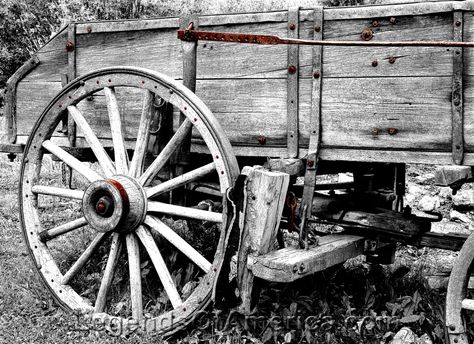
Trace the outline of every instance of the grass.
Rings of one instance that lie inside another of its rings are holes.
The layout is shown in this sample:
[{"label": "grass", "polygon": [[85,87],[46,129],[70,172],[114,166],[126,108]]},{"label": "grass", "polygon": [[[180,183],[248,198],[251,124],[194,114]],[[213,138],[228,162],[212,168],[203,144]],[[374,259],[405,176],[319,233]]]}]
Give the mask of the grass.
[{"label": "grass", "polygon": [[[206,320],[213,325],[205,330],[190,328],[167,341],[189,343],[243,342],[254,343],[270,342],[315,343],[386,343],[403,326],[409,326],[419,335],[426,333],[437,343],[443,343],[444,294],[427,289],[422,275],[435,263],[441,253],[435,250],[422,250],[406,247],[399,250],[395,264],[387,267],[365,264],[363,259],[359,258],[290,284],[264,283],[256,313],[249,318],[228,310],[208,315]],[[11,164],[4,155],[0,155],[0,185],[2,196],[0,200],[0,322],[0,332],[4,342],[13,343],[160,343],[162,339],[152,335],[133,333],[125,337],[113,337],[106,332],[88,327],[73,314],[63,312],[55,303],[51,296],[43,286],[30,261],[22,237],[18,216],[17,188],[20,164],[17,159]],[[66,217],[71,216],[64,210],[75,207],[67,206],[63,208],[51,207],[51,216]],[[62,259],[72,261],[71,253],[64,249]],[[84,274],[84,278],[93,272],[89,271]],[[55,170],[54,164],[48,169]],[[58,247],[66,246],[66,241]]]}]

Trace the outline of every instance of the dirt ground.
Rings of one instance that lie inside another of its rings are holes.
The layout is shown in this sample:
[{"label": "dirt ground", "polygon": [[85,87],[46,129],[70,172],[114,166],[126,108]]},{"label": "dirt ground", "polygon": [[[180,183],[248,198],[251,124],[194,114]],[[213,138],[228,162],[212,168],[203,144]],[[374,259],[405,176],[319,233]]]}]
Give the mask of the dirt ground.
[{"label": "dirt ground", "polygon": [[[289,285],[264,284],[258,309],[259,315],[289,315],[313,316],[320,324],[311,330],[295,328],[290,325],[276,329],[265,326],[251,330],[242,328],[237,321],[232,327],[221,331],[219,336],[205,332],[193,331],[182,333],[168,341],[172,342],[207,343],[230,343],[238,338],[238,342],[259,343],[265,342],[372,343],[389,343],[397,331],[404,326],[408,326],[419,336],[426,335],[424,343],[442,343],[444,339],[443,329],[445,286],[448,272],[457,254],[447,251],[409,248],[403,247],[398,250],[395,264],[385,267],[375,267],[364,263],[362,259],[356,259],[336,268]],[[17,158],[12,164],[4,155],[0,155],[0,269],[0,343],[157,343],[162,339],[148,335],[132,334],[126,337],[112,337],[101,331],[95,331],[83,326],[74,315],[65,313],[59,309],[41,283],[28,256],[22,237],[18,216],[17,188],[20,163]],[[460,231],[470,232],[470,224],[459,221],[460,214],[452,214],[454,201],[446,189],[432,186],[432,168],[416,168],[408,170],[407,199],[416,212],[429,207],[434,202],[435,209],[442,212],[448,219],[436,227],[440,231],[461,227]],[[466,217],[464,221],[471,220],[472,211],[458,207]],[[432,290],[433,284],[441,289]],[[461,190],[467,194],[470,190]]]}]

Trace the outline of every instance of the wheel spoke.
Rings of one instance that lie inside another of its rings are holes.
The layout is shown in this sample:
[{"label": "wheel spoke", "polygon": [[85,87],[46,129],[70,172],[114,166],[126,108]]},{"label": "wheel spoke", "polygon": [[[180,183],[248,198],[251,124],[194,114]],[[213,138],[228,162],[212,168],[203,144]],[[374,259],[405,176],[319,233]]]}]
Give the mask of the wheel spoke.
[{"label": "wheel spoke", "polygon": [[151,91],[146,91],[143,103],[142,113],[139,127],[137,135],[136,144],[130,168],[130,176],[135,177],[139,176],[142,172],[145,158],[145,155],[148,144],[150,133],[150,128],[152,117],[153,103],[154,99],[154,95]]},{"label": "wheel spoke", "polygon": [[113,280],[114,272],[119,259],[122,246],[122,241],[119,233],[114,233],[112,239],[110,251],[106,266],[104,272],[94,308],[95,312],[103,312],[105,308],[107,295]]},{"label": "wheel spoke", "polygon": [[474,311],[474,300],[470,299],[464,299],[462,302],[462,308],[467,310]]},{"label": "wheel spoke", "polygon": [[143,317],[142,290],[139,250],[138,242],[136,238],[133,233],[126,235],[126,242],[128,254],[129,266],[130,287],[132,308],[132,315],[135,320],[141,321]]},{"label": "wheel spoke", "polygon": [[197,209],[180,206],[160,202],[150,201],[148,203],[148,212],[155,212],[184,217],[194,219],[220,223],[223,222],[223,217],[221,213],[219,213]]},{"label": "wheel spoke", "polygon": [[122,127],[122,123],[119,109],[116,97],[115,91],[113,88],[105,87],[104,90],[107,105],[112,138],[114,148],[114,152],[116,169],[117,173],[126,174],[128,173],[128,158],[124,142]]},{"label": "wheel spoke", "polygon": [[147,197],[149,198],[168,191],[199,179],[208,174],[215,171],[215,163],[211,163],[191,171],[150,188],[146,190]]},{"label": "wheel spoke", "polygon": [[82,217],[77,219],[56,227],[48,230],[42,231],[39,235],[40,238],[42,242],[45,242],[53,239],[60,235],[65,234],[79,228],[81,228],[88,224],[85,218],[86,217]]},{"label": "wheel spoke", "polygon": [[77,125],[81,130],[86,140],[89,144],[97,159],[99,164],[107,177],[112,176],[116,171],[114,166],[110,158],[102,146],[99,140],[86,120],[78,109],[74,106],[68,106],[68,110]]},{"label": "wheel spoke", "polygon": [[42,146],[47,150],[56,156],[69,166],[75,170],[88,180],[92,182],[103,179],[100,175],[81,162],[76,158],[49,140],[43,142]]},{"label": "wheel spoke", "polygon": [[137,229],[137,234],[148,253],[153,263],[164,288],[170,300],[173,307],[175,308],[179,307],[182,303],[181,299],[171,276],[160,252],[152,236],[149,231],[142,226]]},{"label": "wheel spoke", "polygon": [[48,195],[66,198],[73,199],[82,200],[84,192],[80,190],[74,190],[63,188],[49,186],[39,185],[34,185],[31,189],[33,193],[40,194]]},{"label": "wheel spoke", "polygon": [[68,284],[71,280],[84,266],[91,257],[94,252],[100,245],[105,237],[106,233],[101,233],[97,235],[78,259],[65,274],[62,280],[62,284]]},{"label": "wheel spoke", "polygon": [[158,218],[148,215],[145,220],[146,225],[157,232],[172,244],[205,272],[207,272],[212,268],[212,264],[197,251],[174,231],[160,220]]},{"label": "wheel spoke", "polygon": [[160,153],[139,179],[140,184],[145,185],[149,183],[156,175],[167,162],[173,153],[182,143],[192,128],[192,124],[187,118],[181,125],[173,136]]}]

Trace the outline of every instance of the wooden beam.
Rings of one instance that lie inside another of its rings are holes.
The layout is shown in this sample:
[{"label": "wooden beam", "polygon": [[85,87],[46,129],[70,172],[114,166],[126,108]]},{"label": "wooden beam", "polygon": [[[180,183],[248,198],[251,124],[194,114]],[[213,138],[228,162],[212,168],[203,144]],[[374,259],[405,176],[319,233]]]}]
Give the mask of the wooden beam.
[{"label": "wooden beam", "polygon": [[240,292],[240,296],[242,303],[239,308],[243,312],[248,315],[251,310],[254,276],[252,271],[248,269],[247,264],[252,258],[269,252],[276,239],[277,233],[289,183],[289,175],[281,172],[273,172],[266,170],[261,167],[245,167],[242,173],[247,175],[246,187],[245,188],[247,197],[245,201],[246,203],[244,221],[238,252],[237,283]]},{"label": "wooden beam", "polygon": [[[287,50],[288,50],[287,67],[288,72],[287,75],[287,148],[288,150],[287,157],[294,158],[298,156],[299,134],[299,70],[299,45],[288,45]],[[287,34],[289,38],[299,38],[299,7],[295,7],[288,10],[288,25]]]},{"label": "wooden beam", "polygon": [[[463,118],[463,48],[454,48],[452,52],[453,54],[453,73],[452,96],[452,146],[453,162],[458,165],[462,164],[464,156]],[[453,41],[463,41],[463,17],[464,15],[462,11],[453,11]]]}]

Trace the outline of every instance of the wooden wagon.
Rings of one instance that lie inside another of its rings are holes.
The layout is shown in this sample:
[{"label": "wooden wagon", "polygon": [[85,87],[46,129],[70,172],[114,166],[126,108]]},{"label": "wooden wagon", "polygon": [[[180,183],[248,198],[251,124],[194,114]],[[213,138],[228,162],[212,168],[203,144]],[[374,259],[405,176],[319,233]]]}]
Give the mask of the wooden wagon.
[{"label": "wooden wagon", "polygon": [[[430,223],[438,218],[432,214],[416,217],[403,204],[406,162],[447,166],[437,171],[437,182],[456,189],[473,178],[474,150],[473,49],[457,42],[474,42],[474,1],[444,1],[355,7],[298,9],[261,13],[209,15],[124,21],[72,23],[59,32],[9,79],[0,151],[23,155],[20,182],[21,223],[30,254],[46,286],[64,308],[89,311],[108,322],[116,319],[168,334],[184,327],[212,300],[221,302],[228,282],[230,261],[237,261],[237,277],[242,310],[249,311],[253,277],[282,282],[292,281],[364,253],[374,261],[390,263],[396,242],[461,250],[449,283],[447,303],[447,329],[451,343],[468,343],[463,312],[474,310],[474,301],[466,298],[470,267],[474,257],[474,238],[430,233]],[[165,296],[162,306],[150,311],[144,303],[145,288],[142,284],[145,251],[159,277],[153,287]],[[345,41],[347,45],[254,44],[264,37],[245,34],[268,35],[308,40]],[[118,271],[129,278],[130,311],[114,312],[122,301],[110,293]],[[94,233],[75,262],[64,262],[58,252],[67,243],[79,250],[78,232]],[[90,260],[98,263],[99,290],[82,290],[78,279],[88,277],[82,272]],[[310,225],[316,221],[344,226],[348,232],[310,237]],[[354,179],[343,183],[319,184],[315,175],[351,171]],[[284,247],[281,226],[300,234],[300,247]],[[432,42],[413,46],[356,46],[356,42],[394,42]],[[193,233],[193,238],[205,242],[198,247],[175,228],[177,222]],[[169,264],[176,264],[176,251],[189,262],[173,270]],[[56,171],[49,156],[64,163],[63,171]],[[51,208],[61,209],[65,216],[56,219]],[[128,253],[124,264],[121,251]]]}]

